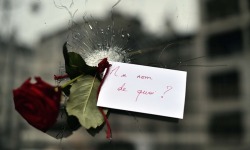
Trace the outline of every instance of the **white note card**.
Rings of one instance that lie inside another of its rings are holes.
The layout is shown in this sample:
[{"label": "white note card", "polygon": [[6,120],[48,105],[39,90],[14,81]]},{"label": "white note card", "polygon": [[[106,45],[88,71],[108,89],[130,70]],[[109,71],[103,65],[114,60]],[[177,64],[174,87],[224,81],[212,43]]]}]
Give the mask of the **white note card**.
[{"label": "white note card", "polygon": [[136,112],[156,115],[175,118],[183,119],[185,99],[186,89],[186,80],[187,72],[183,71],[174,70],[131,64],[115,62],[110,62],[112,65],[102,86],[99,95],[97,106],[121,110],[131,111]]}]

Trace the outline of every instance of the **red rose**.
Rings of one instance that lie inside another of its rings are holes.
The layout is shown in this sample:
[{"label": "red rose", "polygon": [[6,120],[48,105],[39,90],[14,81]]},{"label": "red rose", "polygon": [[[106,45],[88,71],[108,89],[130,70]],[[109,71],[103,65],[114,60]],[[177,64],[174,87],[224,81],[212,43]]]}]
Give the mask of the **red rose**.
[{"label": "red rose", "polygon": [[34,83],[35,84],[30,83],[31,78],[27,79],[20,87],[14,90],[13,91],[14,98],[15,108],[26,121],[33,126],[38,129],[44,132],[46,132],[56,121],[57,117],[59,113],[60,105],[61,91],[56,89],[59,89],[43,81],[40,77],[36,77],[35,80],[38,82]]}]

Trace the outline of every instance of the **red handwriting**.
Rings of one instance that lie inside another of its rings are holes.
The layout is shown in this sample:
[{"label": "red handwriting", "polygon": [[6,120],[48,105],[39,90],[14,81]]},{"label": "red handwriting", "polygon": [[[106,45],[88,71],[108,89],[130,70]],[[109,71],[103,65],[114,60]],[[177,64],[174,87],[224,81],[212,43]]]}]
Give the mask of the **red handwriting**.
[{"label": "red handwriting", "polygon": [[126,74],[122,74],[121,77],[127,77],[127,75]]},{"label": "red handwriting", "polygon": [[146,76],[138,75],[137,78],[140,79],[152,80],[153,79],[149,76]]},{"label": "red handwriting", "polygon": [[126,86],[125,88],[126,83],[125,82],[122,86],[117,88],[118,91],[124,91],[125,93],[126,89]]},{"label": "red handwriting", "polygon": [[[117,67],[112,68],[109,74],[119,78],[121,77],[122,78],[127,78],[127,74],[125,73],[120,72],[120,66],[115,66]],[[142,96],[150,96],[155,95],[156,91],[144,90],[137,90],[136,101],[138,101],[138,99]],[[152,80],[154,79],[150,76],[144,75],[140,75],[140,74],[136,76],[133,76],[137,78],[135,79],[142,80]],[[121,92],[127,92],[126,83],[124,83],[116,89],[118,90],[116,91]],[[164,98],[165,94],[174,88],[171,86],[166,86],[166,88],[163,93],[163,94],[159,97]]]},{"label": "red handwriting", "polygon": [[168,86],[167,85],[166,90],[161,97],[162,98],[164,98],[164,96],[168,91],[172,90],[173,87],[172,86]]},{"label": "red handwriting", "polygon": [[137,101],[140,95],[152,95],[156,92],[142,90],[137,90],[137,94],[138,93],[136,98],[136,102]]},{"label": "red handwriting", "polygon": [[[121,74],[119,71],[120,67],[121,66],[118,66],[114,68],[110,71],[110,73],[108,74],[112,75],[112,74],[117,77],[125,77],[126,79],[127,75],[126,73]],[[137,79],[148,80],[152,80],[152,77],[143,75],[137,75],[136,79],[137,77]]]},{"label": "red handwriting", "polygon": [[122,74],[121,76],[118,72],[120,68],[120,66],[118,66],[116,67],[110,71],[110,76],[112,74],[117,77],[127,77],[127,74]]},{"label": "red handwriting", "polygon": [[[147,96],[156,95],[154,94],[158,91],[143,90],[137,90],[136,101],[138,101],[138,100],[142,95]],[[126,83],[124,83],[119,87],[118,86],[117,91],[120,92],[127,92],[127,90]],[[163,98],[164,98],[165,94],[174,88],[171,86],[166,86],[166,88],[162,96],[160,97]]]},{"label": "red handwriting", "polygon": [[115,68],[110,71],[110,76],[113,72],[115,76],[118,76],[117,73],[120,68],[120,66],[119,66]]}]

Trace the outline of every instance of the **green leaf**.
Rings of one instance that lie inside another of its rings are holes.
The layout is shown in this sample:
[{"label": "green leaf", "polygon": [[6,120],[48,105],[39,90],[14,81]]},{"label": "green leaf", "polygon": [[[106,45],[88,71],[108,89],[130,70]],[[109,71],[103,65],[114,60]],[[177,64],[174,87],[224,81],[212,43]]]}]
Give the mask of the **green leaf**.
[{"label": "green leaf", "polygon": [[69,76],[72,80],[73,79],[78,76],[82,74],[86,74],[93,75],[93,77],[96,73],[97,69],[97,67],[92,67],[88,66],[81,56],[78,54],[74,52],[68,52],[67,45],[67,43],[66,42],[63,46],[63,54],[65,61],[65,66],[66,72]]},{"label": "green leaf", "polygon": [[98,108],[96,105],[97,101],[97,93],[100,82],[97,78],[92,76],[87,75],[81,77],[74,83],[70,89],[70,94],[69,99],[66,104],[66,109],[69,115],[72,115],[78,118],[81,125],[87,129],[92,128],[90,127],[95,128],[101,125],[104,121],[103,117]]},{"label": "green leaf", "polygon": [[76,130],[81,127],[80,123],[79,122],[78,118],[77,118],[74,116],[68,116],[67,119],[67,125],[68,125],[70,129],[75,130]]}]

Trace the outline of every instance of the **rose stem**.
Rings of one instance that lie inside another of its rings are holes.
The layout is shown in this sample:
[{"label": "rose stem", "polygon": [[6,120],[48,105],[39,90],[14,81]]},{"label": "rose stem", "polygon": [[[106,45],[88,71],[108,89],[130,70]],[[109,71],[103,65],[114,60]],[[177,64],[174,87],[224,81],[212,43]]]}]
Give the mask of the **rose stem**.
[{"label": "rose stem", "polygon": [[66,87],[74,82],[78,79],[83,76],[83,74],[67,82],[61,86],[62,89]]}]

